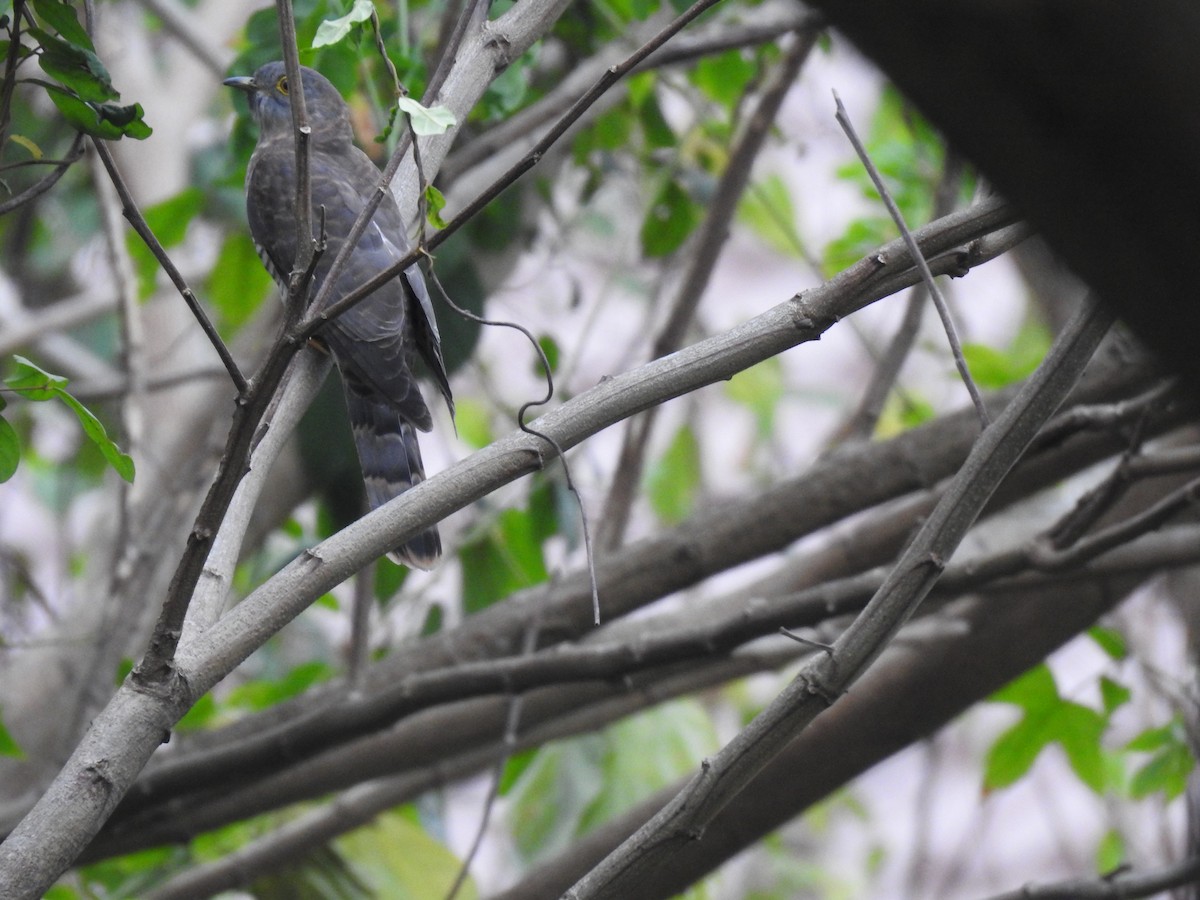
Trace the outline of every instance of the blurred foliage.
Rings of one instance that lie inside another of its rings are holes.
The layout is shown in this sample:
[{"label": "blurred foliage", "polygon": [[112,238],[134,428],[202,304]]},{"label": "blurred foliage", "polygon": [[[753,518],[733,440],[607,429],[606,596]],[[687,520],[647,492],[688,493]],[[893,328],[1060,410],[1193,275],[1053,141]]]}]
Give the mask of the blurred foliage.
[{"label": "blurred foliage", "polygon": [[[3,391],[29,402],[59,401],[74,413],[85,435],[117,473],[128,482],[134,481],[134,462],[109,437],[99,418],[66,390],[68,379],[45,371],[26,358],[18,355],[12,358],[12,373],[3,380]],[[20,441],[16,430],[0,416],[0,481],[8,480],[15,472],[21,455]],[[4,410],[6,403],[0,395],[0,411]]]}]

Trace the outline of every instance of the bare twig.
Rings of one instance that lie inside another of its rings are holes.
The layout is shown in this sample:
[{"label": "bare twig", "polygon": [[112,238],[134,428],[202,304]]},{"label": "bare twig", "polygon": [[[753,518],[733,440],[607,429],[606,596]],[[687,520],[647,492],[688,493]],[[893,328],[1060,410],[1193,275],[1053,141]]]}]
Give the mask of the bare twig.
[{"label": "bare twig", "polygon": [[1121,871],[1096,878],[1083,878],[1049,884],[1028,884],[1016,890],[993,896],[990,900],[1131,900],[1158,895],[1172,889],[1195,883],[1200,879],[1200,856],[1191,858],[1144,873]]},{"label": "bare twig", "polygon": [[154,256],[178,290],[223,363],[239,393],[245,393],[247,383],[236,362],[197,298],[149,227],[138,209],[130,191],[119,171],[105,141],[93,138],[93,146],[121,199],[123,214]]},{"label": "bare twig", "polygon": [[[923,281],[910,293],[901,323],[875,367],[868,385],[857,408],[841,431],[850,439],[866,439],[874,431],[886,401],[917,338],[926,304],[930,298],[928,284]],[[935,194],[933,219],[940,218],[953,210],[963,168],[961,159],[947,150],[947,159]]]},{"label": "bare twig", "polygon": [[302,317],[311,280],[319,240],[325,235],[314,236],[309,144],[311,133],[298,54],[294,20],[290,0],[276,0],[276,8],[288,86],[288,97],[294,132],[296,176],[295,188],[296,252],[291,271],[287,276],[287,298],[285,308],[285,328]]},{"label": "bare twig", "polygon": [[82,157],[84,137],[83,133],[78,133],[66,155],[62,160],[53,163],[54,169],[29,187],[0,204],[0,215],[3,215],[35,199],[55,185],[66,172],[71,165]]},{"label": "bare twig", "polygon": [[1176,515],[1195,504],[1200,497],[1200,479],[1195,479],[1144,510],[1077,542],[1068,549],[1059,549],[1046,539],[1033,542],[1029,549],[1032,562],[1039,568],[1051,571],[1073,568],[1101,553],[1132,540],[1136,536],[1159,528]]},{"label": "bare twig", "polygon": [[[982,425],[986,428],[989,422],[988,416],[980,394],[969,371],[949,308],[936,283],[926,261],[918,255],[914,259],[942,321],[958,371],[979,414]],[[835,90],[834,94],[837,110],[836,118],[847,135],[911,252],[915,251],[915,244],[901,213],[853,127],[843,103]]]}]

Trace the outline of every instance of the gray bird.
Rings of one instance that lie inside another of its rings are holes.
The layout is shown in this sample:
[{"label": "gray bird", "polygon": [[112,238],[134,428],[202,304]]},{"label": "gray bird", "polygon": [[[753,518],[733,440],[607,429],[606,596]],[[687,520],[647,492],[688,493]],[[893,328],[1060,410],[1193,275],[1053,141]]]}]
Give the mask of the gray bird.
[{"label": "gray bird", "polygon": [[[440,338],[426,285],[415,265],[326,326],[318,334],[319,341],[329,348],[340,372],[370,508],[376,508],[425,479],[416,430],[431,431],[432,418],[411,369],[420,356],[453,414],[453,401],[440,348]],[[267,269],[283,284],[290,273],[296,256],[295,146],[287,77],[283,61],[264,64],[252,77],[232,77],[223,83],[246,93],[260,135],[246,172],[247,210],[251,234]],[[316,266],[310,296],[316,297],[355,220],[379,185],[380,171],[354,143],[347,105],[335,87],[317,71],[302,67],[303,88],[310,125],[310,176],[314,222],[320,224],[323,209],[327,245]],[[405,256],[410,249],[400,210],[389,191],[352,252],[329,297],[330,304]],[[432,568],[442,551],[437,527],[431,527],[388,555],[395,561],[424,569]]]}]

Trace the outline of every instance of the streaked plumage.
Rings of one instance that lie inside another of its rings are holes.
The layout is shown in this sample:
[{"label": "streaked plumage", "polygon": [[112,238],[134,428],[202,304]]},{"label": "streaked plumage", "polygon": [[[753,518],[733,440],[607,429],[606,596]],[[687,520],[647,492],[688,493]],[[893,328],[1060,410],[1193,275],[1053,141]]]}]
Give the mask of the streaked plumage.
[{"label": "streaked plumage", "polygon": [[[453,414],[453,404],[432,307],[420,270],[415,265],[320,331],[319,339],[330,348],[341,375],[370,508],[378,507],[425,478],[415,429],[430,431],[433,421],[411,370],[417,355],[422,358]],[[295,258],[295,145],[284,63],[275,61],[260,68],[252,77],[232,78],[224,83],[247,93],[252,115],[259,127],[259,139],[247,171],[247,210],[251,233],[268,268],[280,280],[286,279]],[[353,144],[348,106],[330,82],[313,69],[302,68],[303,87],[310,124],[310,176],[315,228],[319,223],[323,206],[327,246],[315,269],[311,296],[316,296],[357,217],[378,186],[380,173],[367,156]],[[392,196],[387,193],[328,296],[330,304],[407,254],[409,247],[400,211]],[[441,552],[440,537],[435,526],[389,554],[395,561],[422,568],[432,567]]]}]

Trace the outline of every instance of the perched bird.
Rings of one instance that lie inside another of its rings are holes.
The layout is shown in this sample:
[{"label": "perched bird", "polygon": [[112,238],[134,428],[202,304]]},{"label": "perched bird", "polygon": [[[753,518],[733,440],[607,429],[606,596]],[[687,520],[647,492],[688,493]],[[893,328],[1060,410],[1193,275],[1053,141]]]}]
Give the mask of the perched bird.
[{"label": "perched bird", "polygon": [[[425,479],[416,430],[431,431],[432,419],[412,371],[417,356],[422,359],[453,414],[453,401],[442,356],[436,322],[424,280],[415,265],[319,331],[317,341],[330,349],[340,373],[370,508],[376,508]],[[286,69],[282,61],[262,65],[252,76],[229,78],[224,83],[247,94],[251,113],[260,133],[246,173],[247,209],[250,230],[264,264],[281,284],[289,277],[296,255],[296,187],[295,142]],[[310,126],[310,174],[314,227],[323,219],[327,244],[315,267],[310,296],[317,296],[356,219],[379,185],[380,171],[353,142],[348,107],[336,88],[316,70],[301,68],[303,88]],[[410,249],[400,210],[391,193],[387,192],[328,296],[329,305],[406,255]],[[388,554],[395,561],[426,570],[441,556],[441,541],[434,526]]]}]

